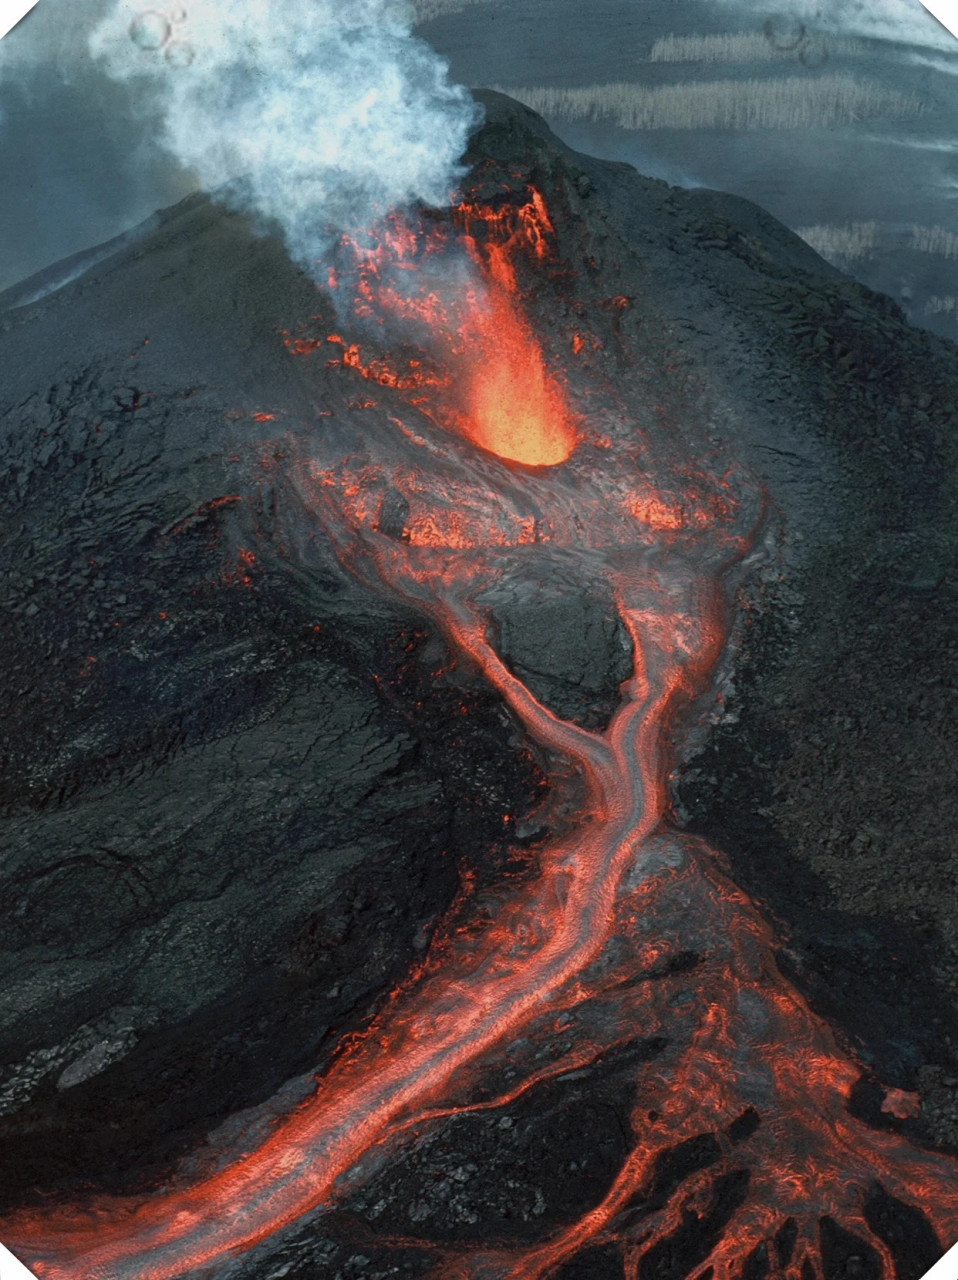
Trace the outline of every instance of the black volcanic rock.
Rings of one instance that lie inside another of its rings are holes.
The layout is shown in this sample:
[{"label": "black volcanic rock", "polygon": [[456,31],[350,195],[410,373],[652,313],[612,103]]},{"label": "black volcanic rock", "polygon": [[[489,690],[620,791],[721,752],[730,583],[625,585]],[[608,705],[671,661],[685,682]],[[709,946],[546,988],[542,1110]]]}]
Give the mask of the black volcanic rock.
[{"label": "black volcanic rock", "polygon": [[[53,277],[10,291],[0,325],[3,503],[0,892],[0,1194],[6,1206],[88,1182],[115,1191],[150,1184],[215,1125],[325,1061],[339,1031],[358,1025],[426,943],[431,922],[452,900],[462,860],[492,880],[508,856],[507,827],[542,797],[533,755],[498,700],[419,618],[396,610],[339,570],[329,548],[310,542],[283,473],[290,451],[354,408],[357,374],[290,351],[284,334],[329,332],[333,309],[279,243],[205,197],[190,197],[59,290],[19,306]],[[958,907],[938,886],[955,878],[956,761],[958,348],[906,324],[896,304],[843,277],[760,209],[720,193],[684,191],[566,150],[530,111],[492,93],[469,154],[473,195],[502,202],[540,188],[556,225],[559,264],[524,282],[529,312],[551,358],[569,361],[574,331],[594,336],[581,367],[614,388],[641,427],[662,414],[705,431],[764,478],[785,527],[782,558],[738,638],[740,662],[709,745],[685,766],[675,797],[680,817],[729,849],[740,881],[782,920],[795,978],[846,1031],[876,1072],[869,1119],[942,1142],[958,1140],[954,1061]],[[571,1171],[569,1199],[556,1194],[535,1093],[521,1104],[513,1138],[451,1120],[429,1181],[450,1180],[449,1213],[422,1196],[425,1246],[389,1251],[376,1238],[374,1206],[361,1201],[282,1244],[281,1265],[251,1257],[243,1275],[426,1274],[440,1244],[480,1237],[501,1207],[500,1190],[470,1172],[470,1146],[518,1151],[519,1238],[535,1237],[540,1194],[552,1226],[593,1204],[616,1162],[615,1127],[627,1110],[626,1071],[584,1078],[541,1105],[566,1134],[602,1132],[594,1165]],[[503,656],[559,714],[602,724],[630,667],[627,635],[610,599],[545,571],[536,582],[506,584],[485,602]],[[429,1157],[418,1151],[382,1192],[391,1231],[399,1232]],[[879,1083],[925,1091],[925,1126],[881,1113]],[[565,1274],[617,1276],[618,1259],[598,1251]],[[380,531],[401,540],[408,513],[394,500],[380,510]],[[403,410],[379,387],[374,415]],[[460,1195],[455,1168],[476,1184]]]},{"label": "black volcanic rock", "polygon": [[521,580],[508,580],[479,599],[488,608],[496,634],[496,649],[532,692],[565,719],[571,719],[589,728],[605,727],[619,699],[619,685],[633,674],[632,642],[611,597],[556,570],[545,561],[537,569],[534,565]]},{"label": "black volcanic rock", "polygon": [[[397,614],[353,584],[328,556],[307,574],[289,558],[271,470],[283,464],[273,422],[315,423],[315,406],[280,332],[323,308],[323,301],[278,245],[205,199],[193,198],[158,217],[159,228],[38,304],[9,311],[2,325],[4,504],[2,745],[0,853],[0,1196],[10,1205],[41,1189],[89,1182],[119,1189],[153,1176],[222,1116],[266,1097],[329,1051],[337,1028],[355,1024],[424,945],[427,927],[456,891],[460,859],[488,855],[503,831],[503,813],[522,814],[535,782],[531,767],[516,769],[495,697],[435,679],[444,646],[425,657],[421,619]],[[453,752],[448,746],[463,705],[471,711],[472,736]],[[483,788],[463,785],[482,761]]]}]

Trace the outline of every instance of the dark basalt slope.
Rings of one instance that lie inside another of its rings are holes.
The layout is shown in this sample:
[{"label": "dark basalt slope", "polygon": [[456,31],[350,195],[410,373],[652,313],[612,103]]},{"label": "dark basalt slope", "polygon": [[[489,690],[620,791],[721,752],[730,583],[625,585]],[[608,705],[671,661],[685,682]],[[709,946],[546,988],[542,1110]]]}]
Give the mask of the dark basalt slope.
[{"label": "dark basalt slope", "polygon": [[158,232],[35,307],[8,312],[2,339],[4,445],[2,765],[0,1023],[0,1192],[8,1205],[48,1187],[147,1182],[223,1116],[268,1097],[290,1078],[315,1066],[341,1027],[355,1024],[425,946],[430,924],[456,891],[461,858],[489,857],[505,830],[503,814],[522,815],[537,785],[534,767],[515,757],[510,728],[489,692],[463,682],[415,618],[396,616],[327,563],[306,575],[286,554],[270,473],[283,459],[258,411],[308,423],[316,411],[279,331],[317,311],[317,294],[273,240],[255,238],[242,218],[195,198],[164,215]]},{"label": "dark basalt slope", "polygon": [[[303,552],[282,470],[289,444],[323,428],[316,412],[353,372],[290,354],[282,334],[334,324],[329,303],[273,240],[204,197],[190,198],[61,290],[23,306],[29,287],[10,292],[0,326],[3,494],[0,891],[0,1198],[6,1207],[91,1184],[116,1191],[149,1184],[227,1115],[261,1101],[325,1059],[339,1030],[357,1026],[428,941],[430,924],[454,897],[462,862],[492,878],[509,855],[510,833],[534,840],[541,773],[497,698],[453,658],[422,619],[397,614],[346,576],[323,548]],[[939,888],[955,879],[956,711],[958,348],[908,325],[895,304],[842,276],[760,209],[721,193],[684,191],[566,151],[533,113],[493,94],[469,155],[476,195],[501,198],[532,183],[546,194],[564,258],[581,270],[576,314],[606,344],[593,355],[607,373],[635,377],[624,352],[645,352],[647,396],[676,414],[699,412],[767,482],[786,529],[781,570],[742,632],[738,690],[704,753],[685,763],[676,812],[731,853],[739,880],[780,918],[796,979],[843,1028],[882,1082],[925,1094],[924,1119],[895,1121],[863,1087],[859,1105],[875,1124],[905,1124],[925,1140],[956,1142],[956,902]],[[429,1250],[379,1256],[378,1230],[436,1240],[532,1239],[590,1207],[614,1173],[631,1063],[622,1061],[479,1122],[463,1119],[316,1231],[288,1238],[279,1257],[249,1261],[244,1275],[305,1277],[424,1273]],[[559,713],[600,725],[629,666],[626,637],[613,607],[584,584],[545,581],[488,602],[502,655]],[[570,1265],[567,1277],[621,1275],[621,1263],[598,1250]],[[544,293],[528,299],[536,329],[559,330]]]}]

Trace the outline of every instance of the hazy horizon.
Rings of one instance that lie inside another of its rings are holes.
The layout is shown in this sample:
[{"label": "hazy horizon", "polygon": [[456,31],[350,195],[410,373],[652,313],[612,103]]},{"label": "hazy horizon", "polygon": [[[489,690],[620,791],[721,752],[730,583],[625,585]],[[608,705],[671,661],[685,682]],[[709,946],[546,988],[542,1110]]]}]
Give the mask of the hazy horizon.
[{"label": "hazy horizon", "polygon": [[[958,338],[958,259],[953,241],[958,168],[958,43],[913,0],[883,0],[868,7],[846,0],[823,13],[802,0],[772,17],[752,0],[595,0],[585,24],[577,0],[416,0],[417,32],[449,62],[453,82],[500,88],[539,110],[568,145],[601,157],[620,160],[674,184],[724,189],[757,202],[800,234],[831,262],[900,301],[914,321]],[[106,241],[197,188],[197,178],[159,146],[156,112],[136,82],[112,81],[88,55],[87,39],[114,0],[44,0],[0,45],[0,172],[6,176],[0,201],[0,290],[14,285],[73,253]],[[189,32],[189,5],[169,13]]]}]

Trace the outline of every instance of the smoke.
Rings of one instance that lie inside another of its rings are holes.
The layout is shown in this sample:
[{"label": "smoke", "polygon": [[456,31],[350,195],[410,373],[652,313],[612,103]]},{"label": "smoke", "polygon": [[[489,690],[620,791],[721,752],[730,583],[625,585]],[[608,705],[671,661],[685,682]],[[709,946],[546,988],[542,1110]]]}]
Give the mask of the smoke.
[{"label": "smoke", "polygon": [[119,0],[89,36],[89,52],[114,80],[128,83],[157,115],[160,145],[196,175],[200,185],[254,216],[261,225],[280,224],[292,256],[305,265],[314,264],[341,232],[357,232],[393,206],[421,202],[435,206],[447,201],[462,171],[458,163],[480,111],[465,88],[449,84],[447,64],[424,42],[412,35],[415,10],[398,0],[189,0],[189,9],[144,10]]}]

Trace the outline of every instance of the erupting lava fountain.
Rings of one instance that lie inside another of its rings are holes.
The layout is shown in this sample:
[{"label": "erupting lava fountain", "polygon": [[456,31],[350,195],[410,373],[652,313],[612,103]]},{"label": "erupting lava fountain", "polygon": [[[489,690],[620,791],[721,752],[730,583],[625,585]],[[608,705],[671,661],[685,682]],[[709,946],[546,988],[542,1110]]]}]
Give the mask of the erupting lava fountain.
[{"label": "erupting lava fountain", "polygon": [[[545,1277],[590,1242],[618,1246],[628,1280],[636,1280],[691,1222],[702,1240],[693,1274],[724,1280],[749,1265],[794,1280],[822,1277],[822,1220],[857,1236],[892,1280],[894,1257],[867,1214],[866,1197],[874,1185],[926,1216],[943,1248],[958,1238],[958,1170],[953,1162],[854,1119],[847,1102],[861,1070],[778,969],[773,932],[706,845],[669,827],[668,781],[678,739],[710,697],[733,619],[735,591],[769,551],[762,489],[736,471],[712,476],[679,442],[613,411],[590,412],[588,394],[562,384],[520,305],[520,273],[560,270],[547,205],[538,190],[465,206],[425,230],[392,218],[370,247],[346,246],[329,283],[353,297],[357,342],[337,334],[287,340],[293,352],[327,351],[342,366],[343,408],[324,419],[313,457],[300,457],[288,478],[345,566],[370,586],[430,617],[458,652],[479,667],[532,739],[575,815],[538,852],[537,873],[485,900],[472,928],[440,928],[424,961],[360,1037],[344,1048],[308,1098],[263,1140],[199,1181],[168,1186],[151,1197],[24,1213],[0,1231],[43,1279],[161,1280],[218,1265],[341,1195],[424,1126],[453,1112],[498,1106],[547,1077],[582,1068],[623,1043],[658,1039],[658,1052],[638,1069],[630,1152],[600,1203],[575,1222],[533,1247],[452,1249],[437,1270],[448,1277]],[[504,663],[490,638],[488,611],[500,592],[553,570],[607,586],[632,639],[635,670],[605,731],[590,731],[550,711]],[[496,1083],[497,1055],[520,1036],[531,1045],[520,1082]],[[683,1180],[663,1178],[667,1154],[695,1139],[705,1152]],[[397,408],[390,416],[363,415],[356,389],[379,387]],[[544,1064],[531,1048],[559,1024],[572,1045]]]}]

